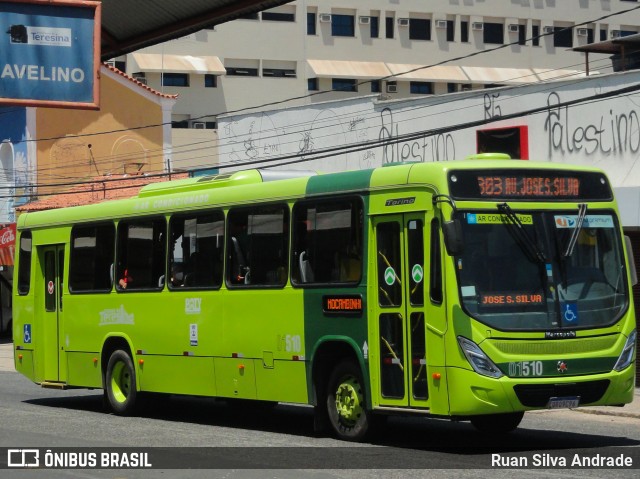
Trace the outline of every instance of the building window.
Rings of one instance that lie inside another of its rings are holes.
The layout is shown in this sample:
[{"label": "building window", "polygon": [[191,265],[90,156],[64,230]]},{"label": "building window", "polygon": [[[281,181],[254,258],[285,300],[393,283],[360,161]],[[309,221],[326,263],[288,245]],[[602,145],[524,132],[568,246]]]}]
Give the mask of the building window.
[{"label": "building window", "polygon": [[532,45],[535,46],[539,46],[540,44],[540,26],[536,25],[532,25]]},{"label": "building window", "polygon": [[204,77],[205,87],[208,88],[216,88],[217,86],[217,76],[212,74],[205,74]]},{"label": "building window", "polygon": [[600,29],[600,41],[606,41],[607,39],[607,30],[605,29]]},{"label": "building window", "polygon": [[316,27],[317,23],[316,18],[316,13],[312,12],[308,12],[307,15],[307,35],[316,35]]},{"label": "building window", "polygon": [[450,20],[447,20],[446,36],[446,40],[449,42],[453,42],[455,37],[455,25],[454,21]]},{"label": "building window", "polygon": [[185,120],[180,120],[182,121],[172,121],[172,128],[175,129],[188,129],[189,127],[189,121]]},{"label": "building window", "polygon": [[332,81],[332,90],[337,91],[353,92],[357,92],[357,81],[354,79],[337,79],[333,78]]},{"label": "building window", "polygon": [[487,23],[485,22],[483,26],[483,40],[485,44],[504,44],[504,24],[498,23]]},{"label": "building window", "polygon": [[587,43],[589,43],[589,44],[594,42],[594,29],[592,28],[588,28],[587,31]]},{"label": "building window", "polygon": [[225,67],[227,76],[258,76],[258,68],[233,67]]},{"label": "building window", "polygon": [[259,17],[258,13],[248,13],[250,14],[245,14],[238,17],[238,19],[254,20],[258,20],[259,18]]},{"label": "building window", "polygon": [[454,83],[447,83],[447,92],[449,93],[453,93],[458,91],[458,84]]},{"label": "building window", "polygon": [[393,39],[394,37],[394,18],[392,17],[386,17],[385,20],[385,37],[388,39]]},{"label": "building window", "polygon": [[354,16],[350,15],[332,14],[331,17],[332,32],[332,36],[342,36],[351,37],[355,36],[355,25]]},{"label": "building window", "polygon": [[296,78],[296,71],[292,69],[287,69],[267,68],[263,68],[263,76],[278,77],[282,78],[287,77]]},{"label": "building window", "polygon": [[373,17],[370,17],[370,34],[371,38],[378,38],[379,36],[379,17],[375,16],[371,16]]},{"label": "building window", "polygon": [[262,20],[265,21],[295,22],[295,14],[291,13],[272,12],[268,11],[262,11]]},{"label": "building window", "polygon": [[316,78],[309,78],[308,81],[308,90],[311,91],[315,91],[319,90],[318,81],[318,79]]},{"label": "building window", "polygon": [[409,38],[413,40],[431,40],[431,20],[425,19],[409,18]]},{"label": "building window", "polygon": [[410,81],[410,94],[433,94],[433,84],[430,82],[422,82]]},{"label": "building window", "polygon": [[518,25],[518,44],[521,45],[526,45],[526,30],[525,25]]},{"label": "building window", "polygon": [[69,273],[69,288],[71,292],[81,292],[86,291],[99,292],[109,292],[112,288],[112,267],[114,259],[115,228],[112,222],[107,224],[90,226],[76,226],[72,229],[71,236],[70,264]]},{"label": "building window", "polygon": [[553,37],[554,43],[554,47],[560,47],[571,48],[573,45],[573,29],[564,27],[554,27],[554,33]]},{"label": "building window", "polygon": [[374,93],[380,93],[381,91],[381,80],[373,80],[370,82],[371,88],[371,92]]},{"label": "building window", "polygon": [[469,22],[467,21],[462,21],[461,24],[461,43],[465,43],[469,42]]},{"label": "building window", "polygon": [[162,81],[162,86],[183,87],[189,87],[189,75],[182,73],[164,73],[161,75]]}]

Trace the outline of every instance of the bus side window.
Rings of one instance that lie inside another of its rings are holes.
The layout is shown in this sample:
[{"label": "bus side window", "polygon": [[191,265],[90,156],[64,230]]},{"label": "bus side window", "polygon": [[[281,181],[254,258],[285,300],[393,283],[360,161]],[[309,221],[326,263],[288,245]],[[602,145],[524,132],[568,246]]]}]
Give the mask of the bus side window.
[{"label": "bus side window", "polygon": [[165,274],[165,252],[166,222],[164,218],[156,219],[133,220],[121,221],[118,226],[117,271],[116,275],[118,279],[117,290],[161,290],[160,281],[161,276]]},{"label": "bus side window", "polygon": [[224,235],[224,216],[221,211],[192,215],[176,215],[171,218],[170,225],[170,244],[169,265],[170,277],[169,288],[218,288],[222,282]]},{"label": "bus side window", "polygon": [[360,199],[350,198],[351,199],[299,201],[293,208],[293,247],[291,280],[294,284],[345,283],[357,284],[362,276],[362,205]]},{"label": "bus side window", "polygon": [[228,223],[228,243],[227,247],[228,263],[227,281],[229,285],[236,286],[244,285],[259,286],[285,286],[287,278],[288,238],[289,238],[288,227],[289,222],[288,207],[280,205],[272,205],[247,208],[235,208],[230,210],[227,217]]},{"label": "bus side window", "polygon": [[20,295],[24,295],[28,294],[30,289],[31,275],[32,242],[32,236],[30,231],[23,231],[20,237],[18,284],[18,292]]}]

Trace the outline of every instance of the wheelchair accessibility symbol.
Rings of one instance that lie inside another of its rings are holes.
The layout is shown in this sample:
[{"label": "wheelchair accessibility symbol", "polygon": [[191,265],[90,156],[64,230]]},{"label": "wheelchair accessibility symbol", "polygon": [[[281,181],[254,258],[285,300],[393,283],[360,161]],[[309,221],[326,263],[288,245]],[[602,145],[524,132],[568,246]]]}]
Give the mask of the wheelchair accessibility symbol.
[{"label": "wheelchair accessibility symbol", "polygon": [[570,323],[577,323],[578,319],[577,304],[575,303],[565,303],[563,310],[563,317],[565,322]]},{"label": "wheelchair accessibility symbol", "polygon": [[23,336],[23,342],[26,343],[31,343],[31,338],[32,340],[31,333],[31,324],[26,324],[24,325]]}]

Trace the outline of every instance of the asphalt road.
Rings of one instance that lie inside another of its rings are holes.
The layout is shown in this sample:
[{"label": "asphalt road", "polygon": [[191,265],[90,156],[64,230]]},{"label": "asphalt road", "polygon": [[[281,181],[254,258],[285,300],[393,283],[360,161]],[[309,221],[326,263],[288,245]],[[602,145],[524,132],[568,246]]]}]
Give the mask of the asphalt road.
[{"label": "asphalt road", "polygon": [[[312,409],[283,404],[268,412],[229,408],[223,401],[175,396],[152,402],[150,409],[136,417],[120,417],[104,412],[101,391],[74,390],[60,391],[40,388],[14,371],[0,371],[0,455],[0,477],[103,478],[199,477],[216,478],[384,478],[427,477],[510,478],[517,477],[607,478],[638,477],[640,462],[640,417],[587,414],[577,411],[544,411],[528,413],[517,432],[501,437],[488,437],[477,432],[470,424],[423,418],[391,418],[384,429],[369,444],[352,444],[314,435]],[[152,448],[154,461],[176,469],[132,470],[115,469],[1,470],[7,465],[6,449],[29,447],[90,451],[123,447],[125,451],[141,451],[145,448]],[[548,468],[551,460],[576,455],[589,458],[596,454],[623,455],[633,457],[635,468]],[[511,469],[492,463],[493,453],[501,460],[526,457],[530,467]],[[533,454],[539,454],[534,465]]]}]

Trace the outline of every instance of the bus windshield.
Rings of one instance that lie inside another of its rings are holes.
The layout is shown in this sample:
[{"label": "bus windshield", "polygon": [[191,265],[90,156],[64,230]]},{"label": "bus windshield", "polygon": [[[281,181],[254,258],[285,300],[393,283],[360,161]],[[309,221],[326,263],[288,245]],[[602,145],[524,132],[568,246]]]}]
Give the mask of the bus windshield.
[{"label": "bus windshield", "polygon": [[505,210],[503,206],[500,211],[488,212],[459,211],[458,216],[462,224],[464,247],[462,254],[455,257],[462,305],[468,314],[491,327],[501,330],[543,330],[547,331],[604,327],[616,322],[629,304],[624,259],[618,224],[612,211],[549,211],[541,212]]}]

